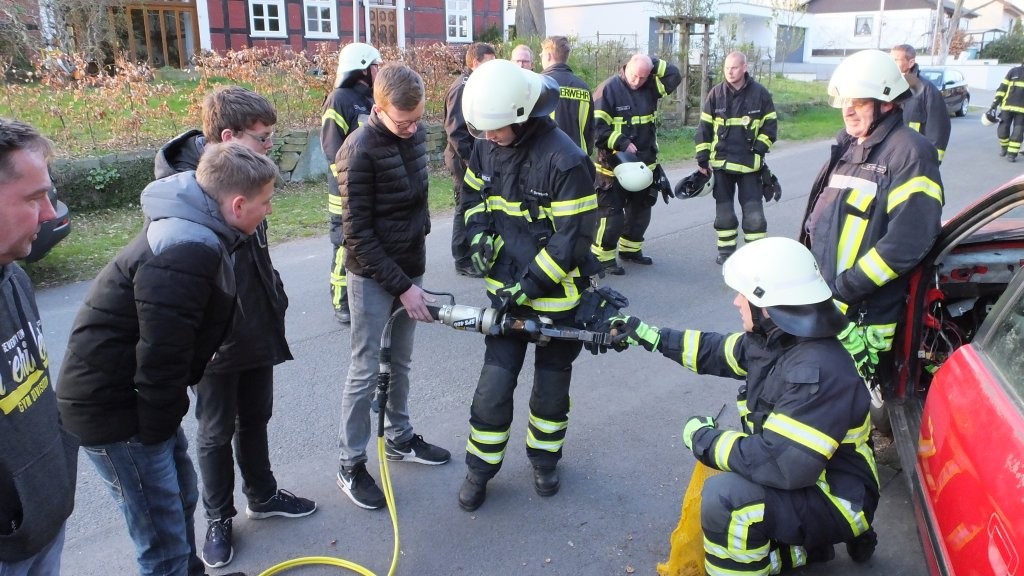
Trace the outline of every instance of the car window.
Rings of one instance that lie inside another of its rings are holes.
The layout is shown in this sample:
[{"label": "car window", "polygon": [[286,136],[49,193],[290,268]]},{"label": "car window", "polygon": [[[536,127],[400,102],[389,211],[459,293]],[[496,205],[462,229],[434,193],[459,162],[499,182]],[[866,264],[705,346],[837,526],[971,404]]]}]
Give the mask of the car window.
[{"label": "car window", "polygon": [[941,86],[942,74],[942,70],[921,70],[919,75],[925,78],[938,87]]},{"label": "car window", "polygon": [[984,345],[981,349],[990,359],[1002,376],[1004,381],[1020,396],[1024,397],[1024,356],[1021,352],[1024,348],[1024,297],[1019,297],[1009,308],[1006,313],[993,328],[989,338],[985,338]]},{"label": "car window", "polygon": [[962,74],[958,71],[954,70],[948,70],[946,77],[946,81],[953,81],[958,83],[963,82],[963,78]]}]

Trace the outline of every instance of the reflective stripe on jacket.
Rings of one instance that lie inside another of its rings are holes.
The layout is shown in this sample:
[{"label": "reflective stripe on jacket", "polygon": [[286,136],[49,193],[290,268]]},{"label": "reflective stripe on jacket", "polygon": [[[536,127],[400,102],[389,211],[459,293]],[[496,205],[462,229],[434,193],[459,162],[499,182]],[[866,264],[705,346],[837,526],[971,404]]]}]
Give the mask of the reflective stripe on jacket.
[{"label": "reflective stripe on jacket", "polygon": [[329,192],[328,209],[330,214],[340,215],[342,213],[337,181],[338,169],[335,163],[338,150],[351,132],[366,122],[373,106],[372,92],[370,87],[364,83],[357,83],[348,87],[335,88],[325,100],[322,112],[322,122],[320,134],[321,145],[330,169],[330,175],[327,179]]},{"label": "reflective stripe on jacket", "polygon": [[904,122],[912,129],[922,134],[936,147],[939,161],[943,159],[949,141],[951,126],[949,115],[944,99],[940,91],[928,79],[920,77],[916,63],[908,75],[917,75],[918,85],[913,89],[912,96],[902,104]]},{"label": "reflective stripe on jacket", "polygon": [[1024,65],[1015,67],[1008,71],[996,92],[993,104],[1001,107],[1002,111],[1020,113],[1024,113]]},{"label": "reflective stripe on jacket", "polygon": [[593,98],[589,86],[582,79],[575,75],[570,67],[565,64],[554,64],[543,71],[543,74],[554,78],[560,87],[560,98],[556,109],[551,113],[551,117],[560,128],[589,155],[593,152],[594,144],[594,109]]},{"label": "reflective stripe on jacket", "polygon": [[763,157],[770,149],[777,137],[777,117],[771,95],[765,88],[745,74],[745,85],[736,91],[725,81],[712,88],[702,107],[700,122],[695,134],[696,142],[696,161],[701,162],[707,161],[711,167],[737,173],[751,173],[761,170]]}]

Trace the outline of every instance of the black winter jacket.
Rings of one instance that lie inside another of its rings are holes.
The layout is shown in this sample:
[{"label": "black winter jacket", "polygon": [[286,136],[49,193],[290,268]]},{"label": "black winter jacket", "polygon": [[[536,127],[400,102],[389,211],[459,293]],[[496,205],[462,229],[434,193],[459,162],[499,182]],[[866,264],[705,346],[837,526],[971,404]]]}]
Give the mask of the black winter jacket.
[{"label": "black winter jacket", "polygon": [[[253,368],[276,365],[292,359],[285,333],[285,317],[288,301],[281,278],[271,259],[267,238],[268,222],[264,219],[254,232],[233,255],[238,308],[234,318],[232,329],[217,353],[207,366],[206,372],[214,374],[245,371]],[[185,133],[164,146],[157,154],[154,173],[157,179],[196,168],[206,142],[201,132],[194,130]]]},{"label": "black winter jacket", "polygon": [[17,562],[31,557],[52,541],[73,510],[77,467],[78,439],[63,429],[58,417],[54,387],[49,374],[47,349],[37,307],[28,277],[16,263],[0,265],[0,443],[0,562]]},{"label": "black winter jacket", "polygon": [[59,379],[58,404],[64,425],[88,446],[135,439],[147,445],[163,441],[174,435],[189,407],[187,387],[199,381],[209,360],[221,344],[230,326],[235,306],[235,282],[230,255],[247,237],[224,221],[217,203],[200,189],[193,172],[185,172],[150,183],[142,193],[141,202],[147,221],[142,231],[106,265],[94,281],[73,324]]},{"label": "black winter jacket", "polygon": [[365,125],[352,133],[339,150],[336,160],[339,169],[338,182],[343,204],[343,225],[345,230],[346,268],[349,273],[372,279],[397,298],[412,286],[412,279],[424,275],[426,261],[425,238],[431,228],[427,204],[428,180],[425,131],[422,124],[412,138],[404,139],[393,134],[375,113]]},{"label": "black winter jacket", "polygon": [[444,152],[444,160],[446,166],[452,174],[463,174],[474,144],[475,140],[468,130],[462,111],[461,104],[463,89],[472,71],[467,70],[451,84],[446,94],[444,108],[444,126],[447,137],[447,145]]},{"label": "black winter jacket", "polygon": [[575,75],[569,65],[556,63],[544,70],[543,74],[554,78],[560,87],[560,98],[557,106],[551,117],[560,128],[589,156],[594,150],[594,102],[589,86],[582,79]]},{"label": "black winter jacket", "polygon": [[699,165],[736,173],[751,173],[760,171],[764,158],[777,138],[777,118],[771,94],[746,73],[744,86],[738,90],[733,89],[729,83],[724,81],[712,88],[703,104],[699,126],[696,132],[696,159]]}]

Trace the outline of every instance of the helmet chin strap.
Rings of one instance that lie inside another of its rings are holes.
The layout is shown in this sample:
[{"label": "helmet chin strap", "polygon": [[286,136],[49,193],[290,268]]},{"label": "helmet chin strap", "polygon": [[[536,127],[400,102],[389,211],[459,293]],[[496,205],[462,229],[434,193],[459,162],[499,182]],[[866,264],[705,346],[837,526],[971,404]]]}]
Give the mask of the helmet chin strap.
[{"label": "helmet chin strap", "polygon": [[878,100],[873,100],[873,116],[874,118],[867,131],[865,137],[870,136],[878,125],[897,109],[895,105],[887,112],[882,112],[881,108],[882,102]]},{"label": "helmet chin strap", "polygon": [[751,314],[752,324],[752,332],[757,333],[762,335],[766,335],[763,324],[764,316],[761,308],[753,304],[748,300],[748,306]]}]

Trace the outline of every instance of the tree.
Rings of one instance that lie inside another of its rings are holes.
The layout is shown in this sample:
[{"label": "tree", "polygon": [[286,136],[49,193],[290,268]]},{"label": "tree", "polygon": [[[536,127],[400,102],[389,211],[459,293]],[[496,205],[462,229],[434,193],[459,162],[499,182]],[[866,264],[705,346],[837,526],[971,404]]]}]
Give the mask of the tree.
[{"label": "tree", "polygon": [[949,53],[950,45],[959,26],[964,0],[957,0],[952,14],[944,30],[942,25],[945,20],[944,15],[944,0],[938,0],[936,11],[936,22],[935,31],[933,35],[933,49],[932,53],[935,58],[932,64],[939,65],[944,65],[946,58]]},{"label": "tree", "polygon": [[534,38],[538,37],[542,38],[546,36],[546,30],[544,6],[544,0],[518,0],[516,11],[515,23],[516,29],[516,36],[523,38]]}]

